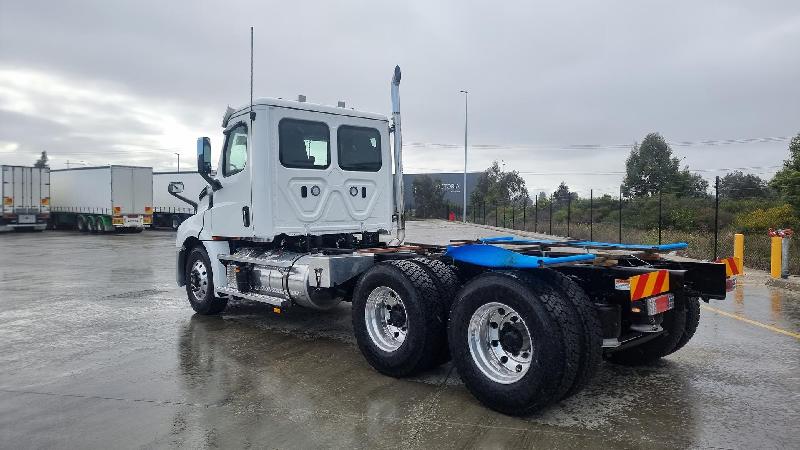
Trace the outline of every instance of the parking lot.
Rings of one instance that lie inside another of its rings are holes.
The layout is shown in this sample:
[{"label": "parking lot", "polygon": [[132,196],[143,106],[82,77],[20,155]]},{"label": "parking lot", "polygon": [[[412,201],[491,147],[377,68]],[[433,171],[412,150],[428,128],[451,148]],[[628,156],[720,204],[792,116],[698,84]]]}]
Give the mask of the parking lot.
[{"label": "parking lot", "polygon": [[[682,350],[649,368],[629,368],[604,363],[592,385],[578,395],[531,418],[507,417],[484,408],[467,392],[450,364],[414,379],[394,379],[376,373],[362,358],[351,335],[349,303],[327,313],[296,309],[275,316],[266,305],[234,301],[221,317],[196,316],[174,280],[174,233],[153,230],[137,235],[96,235],[50,231],[0,235],[0,447],[126,447],[397,447],[452,448],[456,447],[765,448],[799,448],[800,442],[800,298],[797,293],[764,286],[762,278],[746,276],[728,300],[713,302],[701,312],[701,325],[694,339]],[[495,231],[447,222],[410,222],[408,241],[442,243],[451,236],[497,235]]]}]

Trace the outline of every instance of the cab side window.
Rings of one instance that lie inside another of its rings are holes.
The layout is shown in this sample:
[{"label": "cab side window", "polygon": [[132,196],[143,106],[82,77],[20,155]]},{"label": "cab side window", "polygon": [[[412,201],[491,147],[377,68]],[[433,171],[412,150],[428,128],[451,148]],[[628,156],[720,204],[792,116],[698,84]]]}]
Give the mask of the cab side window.
[{"label": "cab side window", "polygon": [[247,126],[242,123],[234,127],[227,132],[227,135],[223,159],[223,176],[227,177],[242,171],[245,167],[247,162],[247,138],[248,140]]}]

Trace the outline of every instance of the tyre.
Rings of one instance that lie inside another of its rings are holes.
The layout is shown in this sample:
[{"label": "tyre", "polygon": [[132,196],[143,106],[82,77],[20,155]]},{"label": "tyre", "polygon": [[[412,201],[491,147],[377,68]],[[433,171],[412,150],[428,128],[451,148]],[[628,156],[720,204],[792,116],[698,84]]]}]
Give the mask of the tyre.
[{"label": "tyre", "polygon": [[648,365],[673,352],[677,349],[678,344],[686,332],[687,316],[687,306],[681,302],[676,302],[676,308],[664,313],[664,317],[661,325],[664,330],[662,334],[642,344],[622,350],[612,352],[605,355],[605,359],[613,363],[631,366]]},{"label": "tyre", "polygon": [[85,216],[81,216],[83,215],[77,217],[76,223],[76,227],[79,232],[88,232],[88,228],[87,223]]},{"label": "tyre", "polygon": [[216,296],[213,282],[212,266],[205,250],[200,246],[193,248],[188,257],[185,268],[186,290],[189,301],[195,312],[204,315],[211,315],[220,313],[227,307],[227,298],[221,298]]},{"label": "tyre", "polygon": [[[450,307],[461,286],[461,283],[457,273],[457,269],[453,266],[436,259],[420,257],[410,260],[418,265],[429,274],[435,285],[439,295],[445,315],[449,314]],[[446,343],[442,348],[442,353],[436,357],[436,365],[445,363],[451,359],[449,349],[449,347]]]},{"label": "tyre", "polygon": [[394,260],[377,264],[364,273],[358,282],[353,295],[352,322],[358,347],[370,365],[378,371],[389,376],[400,377],[411,375],[435,366],[446,344],[446,313],[433,280],[419,265],[407,260]]},{"label": "tyre", "polygon": [[572,308],[552,285],[520,272],[487,272],[473,279],[461,290],[451,309],[448,330],[450,349],[454,363],[467,388],[477,399],[490,408],[509,415],[527,415],[558,401],[573,386],[580,363],[580,327]]},{"label": "tyre", "polygon": [[687,297],[686,314],[686,321],[683,333],[677,344],[669,353],[670,354],[676,352],[687,344],[691,339],[695,333],[699,324],[700,316],[700,301],[698,297]]},{"label": "tyre", "polygon": [[86,220],[87,228],[90,233],[96,233],[98,228],[97,229],[96,217],[94,216],[88,216]]},{"label": "tyre", "polygon": [[171,227],[173,230],[177,230],[179,227],[181,223],[181,221],[179,217],[175,215],[174,214],[171,218]]},{"label": "tyre", "polygon": [[561,399],[567,398],[582,390],[596,374],[602,360],[602,327],[594,303],[581,286],[571,278],[561,273],[551,269],[535,270],[532,275],[551,284],[561,295],[577,316],[581,331],[579,335],[580,355],[580,361],[575,380],[570,388]]}]

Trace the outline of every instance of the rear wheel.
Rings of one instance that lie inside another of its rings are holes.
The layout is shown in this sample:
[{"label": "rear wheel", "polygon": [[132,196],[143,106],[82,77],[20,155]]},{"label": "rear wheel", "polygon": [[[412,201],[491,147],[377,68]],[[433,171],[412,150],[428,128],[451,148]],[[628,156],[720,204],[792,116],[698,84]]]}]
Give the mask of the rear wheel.
[{"label": "rear wheel", "polygon": [[696,297],[687,297],[686,314],[686,322],[683,333],[675,347],[668,353],[674,353],[686,345],[691,339],[695,333],[699,324],[700,314],[700,300]]},{"label": "rear wheel", "polygon": [[432,367],[437,364],[437,358],[442,352],[445,345],[446,311],[442,306],[434,282],[428,274],[416,264],[406,260],[384,262],[371,267],[359,280],[353,295],[352,318],[355,337],[360,350],[370,365],[380,372],[395,377],[407,376]]},{"label": "rear wheel", "polygon": [[451,310],[448,331],[451,354],[461,377],[472,394],[488,407],[507,414],[518,415],[530,414],[560,399],[573,386],[580,360],[579,327],[574,315],[561,295],[547,283],[520,272],[491,272],[476,277],[461,290]]},{"label": "rear wheel", "polygon": [[661,326],[664,330],[661,335],[639,345],[607,354],[605,358],[612,363],[633,366],[652,364],[659,359],[677,350],[679,343],[686,333],[687,317],[687,306],[681,303],[680,308],[676,303],[676,309],[665,312]]},{"label": "rear wheel", "polygon": [[186,289],[188,298],[192,307],[197,313],[205,315],[211,315],[220,313],[227,307],[227,298],[220,298],[215,295],[213,280],[213,274],[210,261],[203,247],[197,246],[190,253],[186,263],[185,269]]}]

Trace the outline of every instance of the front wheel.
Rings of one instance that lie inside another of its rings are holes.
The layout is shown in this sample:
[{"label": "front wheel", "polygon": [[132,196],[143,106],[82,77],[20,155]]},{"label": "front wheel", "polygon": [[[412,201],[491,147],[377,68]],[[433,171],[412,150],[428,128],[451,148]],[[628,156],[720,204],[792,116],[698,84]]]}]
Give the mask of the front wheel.
[{"label": "front wheel", "polygon": [[205,250],[200,246],[196,246],[190,253],[185,268],[186,289],[189,300],[192,307],[198,314],[207,315],[213,315],[221,312],[227,307],[227,298],[220,298],[215,295],[213,280],[213,274],[210,261]]}]

